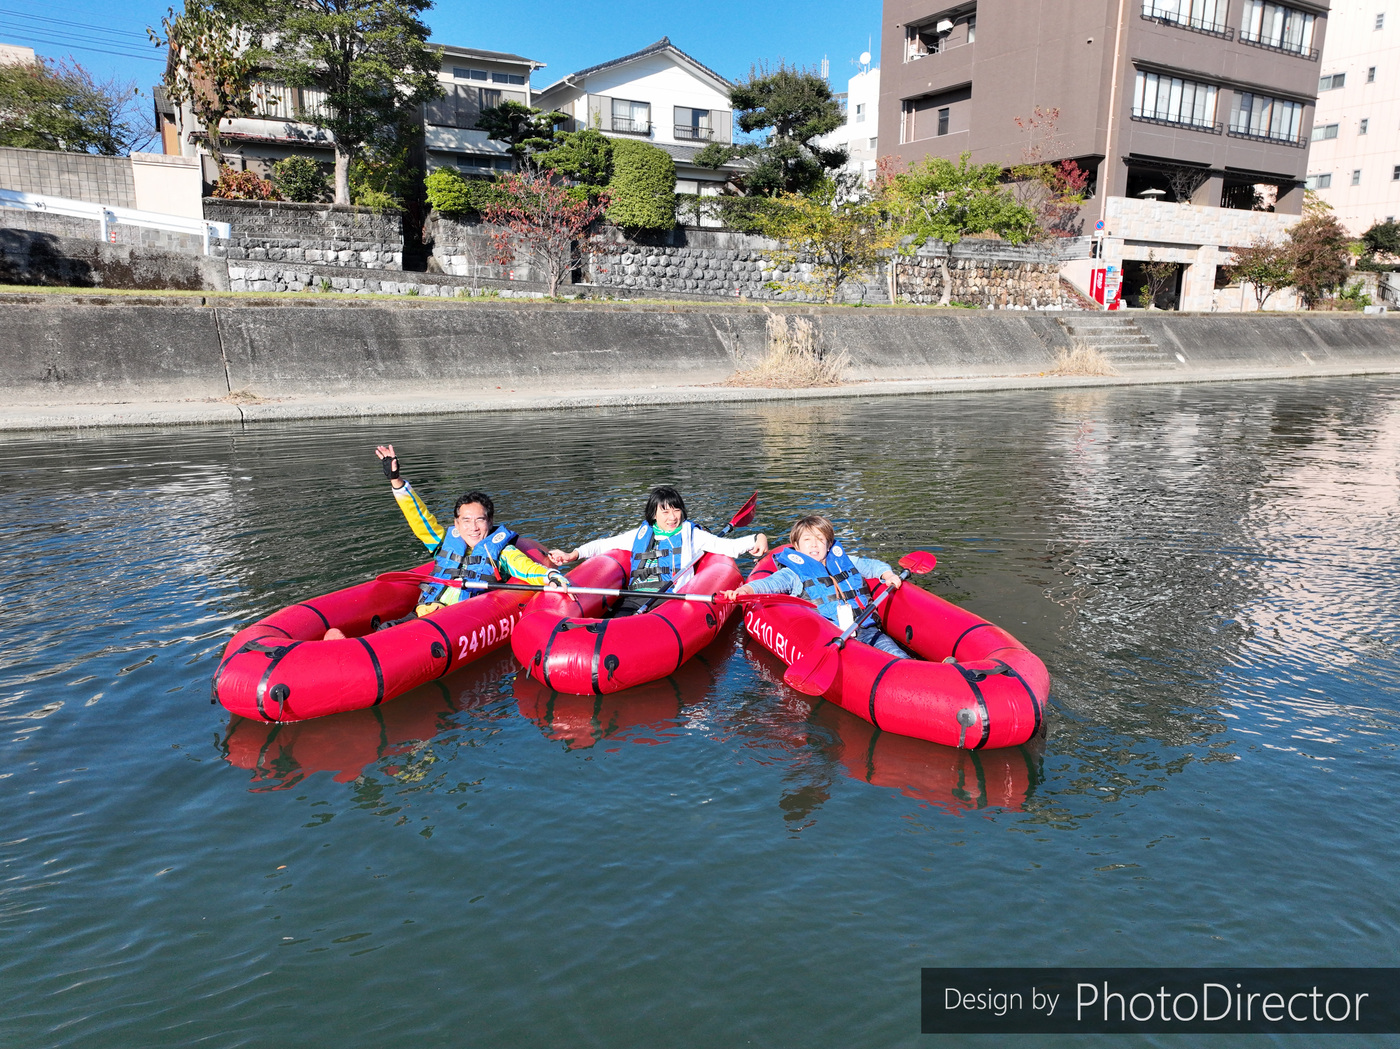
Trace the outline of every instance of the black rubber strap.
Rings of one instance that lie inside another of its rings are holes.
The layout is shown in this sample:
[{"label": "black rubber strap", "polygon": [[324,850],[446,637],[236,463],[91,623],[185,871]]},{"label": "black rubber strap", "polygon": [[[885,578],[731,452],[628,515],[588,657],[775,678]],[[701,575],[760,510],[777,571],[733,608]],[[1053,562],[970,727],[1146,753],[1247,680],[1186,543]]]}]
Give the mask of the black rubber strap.
[{"label": "black rubber strap", "polygon": [[283,648],[270,658],[257,687],[255,697],[257,710],[264,720],[277,722],[281,720],[281,706],[279,706],[279,716],[275,719],[269,715],[265,707],[265,702],[268,686],[272,672],[284,658],[304,642],[297,641]]},{"label": "black rubber strap", "polygon": [[376,697],[372,705],[376,706],[383,702],[385,689],[382,668],[378,657],[370,643],[364,637],[354,639],[362,645],[369,656],[372,665],[375,672],[377,687]]}]

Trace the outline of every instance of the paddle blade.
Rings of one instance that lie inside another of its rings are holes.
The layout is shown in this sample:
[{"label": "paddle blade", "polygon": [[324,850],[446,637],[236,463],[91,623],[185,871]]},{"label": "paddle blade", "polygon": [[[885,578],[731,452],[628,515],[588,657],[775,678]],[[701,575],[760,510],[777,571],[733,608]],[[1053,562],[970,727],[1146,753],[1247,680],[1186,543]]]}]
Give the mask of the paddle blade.
[{"label": "paddle blade", "polygon": [[924,574],[931,571],[937,565],[937,559],[935,555],[926,551],[915,550],[907,554],[898,561],[899,566],[914,574]]},{"label": "paddle blade", "polygon": [[756,510],[758,493],[756,490],[730,520],[730,529],[746,526],[753,520]]},{"label": "paddle blade", "polygon": [[822,696],[834,683],[840,665],[841,651],[831,642],[814,651],[808,653],[789,666],[784,675],[784,682],[796,690],[810,696]]}]

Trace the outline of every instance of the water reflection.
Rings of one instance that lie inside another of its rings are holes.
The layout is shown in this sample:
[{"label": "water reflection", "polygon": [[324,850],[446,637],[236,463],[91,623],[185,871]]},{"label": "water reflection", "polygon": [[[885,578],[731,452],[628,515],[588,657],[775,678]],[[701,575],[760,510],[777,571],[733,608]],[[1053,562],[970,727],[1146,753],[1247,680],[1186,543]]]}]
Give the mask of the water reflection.
[{"label": "water reflection", "polygon": [[252,772],[250,792],[285,790],[320,772],[332,773],[333,782],[348,784],[363,782],[372,771],[404,784],[421,782],[438,757],[431,745],[441,734],[462,726],[458,715],[503,701],[502,689],[518,666],[509,652],[496,652],[488,659],[442,679],[436,680],[383,705],[289,724],[265,723],[233,715],[218,748],[229,765]]}]

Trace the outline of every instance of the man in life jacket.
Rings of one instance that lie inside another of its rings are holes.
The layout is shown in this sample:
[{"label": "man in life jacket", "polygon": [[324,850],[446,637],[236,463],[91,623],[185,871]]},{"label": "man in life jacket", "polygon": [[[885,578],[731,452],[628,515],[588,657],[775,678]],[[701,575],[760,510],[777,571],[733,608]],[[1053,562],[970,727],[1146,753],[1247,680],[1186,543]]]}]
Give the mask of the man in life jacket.
[{"label": "man in life jacket", "polygon": [[[762,534],[723,539],[688,521],[683,496],[670,485],[653,488],[644,510],[644,522],[635,529],[585,543],[571,551],[551,550],[548,555],[554,564],[561,565],[613,550],[628,550],[631,554],[631,572],[626,589],[660,592],[669,589],[681,593],[694,574],[694,566],[706,552],[733,557],[746,553],[762,557],[768,550],[767,536]],[[629,597],[618,604],[611,613],[615,617],[629,615],[645,608],[652,599]]]},{"label": "man in life jacket", "polygon": [[[814,601],[819,613],[843,630],[848,628],[868,605],[872,596],[865,582],[866,578],[880,578],[889,588],[898,589],[903,582],[890,565],[880,560],[851,556],[836,540],[833,524],[823,516],[811,515],[798,520],[791,529],[788,547],[781,550],[773,558],[781,567],[771,575],[727,592],[725,596],[732,601],[737,595],[784,593]],[[879,618],[873,614],[855,633],[854,638],[892,656],[910,658],[907,652],[879,628]]]},{"label": "man in life jacket", "polygon": [[[471,490],[455,502],[452,527],[444,529],[401,474],[392,444],[375,449],[400,508],[414,533],[435,556],[434,576],[440,579],[498,582],[511,578],[530,584],[544,584],[567,588],[566,578],[556,570],[540,564],[513,545],[519,536],[504,525],[494,524],[494,505],[488,494]],[[420,586],[420,600],[412,617],[421,617],[486,591],[429,582]]]}]

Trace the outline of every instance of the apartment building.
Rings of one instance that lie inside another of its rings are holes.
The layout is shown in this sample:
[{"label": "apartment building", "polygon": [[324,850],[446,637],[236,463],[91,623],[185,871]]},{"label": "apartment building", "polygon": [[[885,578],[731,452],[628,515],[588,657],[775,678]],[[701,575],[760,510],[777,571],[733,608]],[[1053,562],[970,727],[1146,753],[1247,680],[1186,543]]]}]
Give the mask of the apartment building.
[{"label": "apartment building", "polygon": [[[864,67],[848,80],[847,91],[836,96],[842,105],[846,122],[839,128],[817,140],[825,148],[840,146],[846,149],[848,157],[844,170],[860,175],[867,182],[873,181],[876,172],[878,145],[878,123],[880,72],[878,68]],[[861,59],[869,59],[868,53]]]},{"label": "apartment building", "polygon": [[675,161],[678,193],[714,195],[720,192],[726,177],[739,166],[731,163],[717,170],[694,165],[694,156],[710,142],[731,143],[734,113],[728,96],[733,84],[663,38],[643,49],[578,71],[539,91],[535,105],[542,109],[562,111],[571,117],[567,130],[593,126],[609,137],[642,139],[668,152]]},{"label": "apartment building", "polygon": [[[1014,166],[1036,145],[1046,160],[1074,159],[1091,174],[1091,199],[1081,213],[1082,233],[1100,236],[1099,256],[1111,269],[1152,258],[1180,263],[1181,308],[1208,309],[1215,305],[1216,270],[1231,246],[1277,236],[1300,213],[1327,16],[1327,5],[1307,0],[1041,0],[1037,2],[918,0],[885,0],[878,153],[909,162],[931,155],[955,158],[967,151],[974,162]],[[1027,133],[1017,122],[1035,114],[1058,109],[1056,126]]]},{"label": "apartment building", "polygon": [[1319,89],[1306,184],[1335,209],[1336,215],[1351,234],[1359,236],[1376,222],[1391,221],[1400,215],[1400,4],[1381,0],[1336,0],[1329,15],[1327,38],[1320,65]]}]

